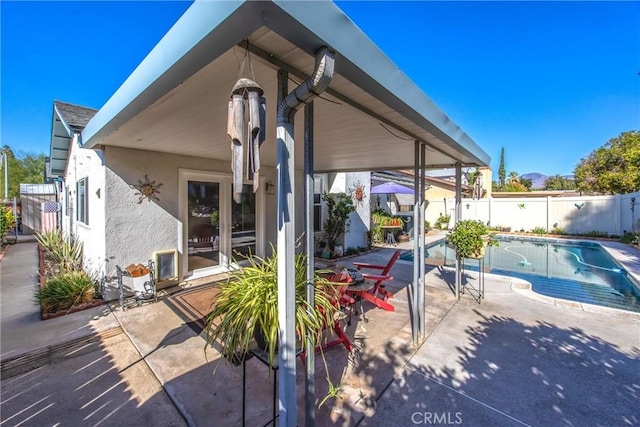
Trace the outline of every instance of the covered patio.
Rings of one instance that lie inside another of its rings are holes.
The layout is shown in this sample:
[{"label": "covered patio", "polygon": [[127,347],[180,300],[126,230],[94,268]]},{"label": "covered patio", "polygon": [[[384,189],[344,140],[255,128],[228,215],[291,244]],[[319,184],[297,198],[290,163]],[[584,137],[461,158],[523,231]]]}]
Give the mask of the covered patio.
[{"label": "covered patio", "polygon": [[[293,321],[293,266],[287,260],[293,259],[295,239],[306,230],[305,252],[313,253],[312,213],[313,175],[319,173],[414,169],[416,194],[414,210],[414,224],[424,225],[424,181],[419,178],[427,168],[455,167],[459,176],[462,166],[487,166],[491,159],[359,30],[336,5],[326,2],[195,2],[86,126],[82,133],[82,147],[103,151],[109,167],[110,159],[124,159],[129,150],[184,156],[202,162],[208,160],[219,170],[229,174],[233,158],[227,131],[228,104],[231,89],[240,77],[247,77],[260,84],[267,100],[266,139],[260,151],[260,163],[267,176],[273,175],[276,182],[276,199],[266,208],[278,213],[265,218],[266,241],[277,241],[279,289],[278,307],[280,318],[279,425],[295,426],[298,422],[296,389],[301,387],[294,351],[295,334]],[[411,343],[418,344],[426,334],[424,264],[416,262],[413,266],[412,285],[405,318],[410,325]],[[424,229],[414,227],[415,252],[424,251]],[[185,255],[187,244],[185,229],[179,231],[178,252]],[[313,396],[307,396],[306,415],[313,417]],[[309,356],[307,369],[313,372],[315,360]],[[304,115],[294,121],[295,114],[304,104]],[[171,200],[168,204],[171,209],[181,202]],[[308,267],[309,278],[314,267],[312,262]]]}]

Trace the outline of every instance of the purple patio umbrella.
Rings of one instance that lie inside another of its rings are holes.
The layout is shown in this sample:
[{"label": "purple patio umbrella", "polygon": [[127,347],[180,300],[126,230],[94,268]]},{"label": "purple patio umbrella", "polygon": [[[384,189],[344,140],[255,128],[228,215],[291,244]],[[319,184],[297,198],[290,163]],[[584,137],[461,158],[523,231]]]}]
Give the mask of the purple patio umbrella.
[{"label": "purple patio umbrella", "polygon": [[371,187],[370,194],[414,194],[414,189],[410,188],[404,186],[393,182],[387,182],[382,184]]}]

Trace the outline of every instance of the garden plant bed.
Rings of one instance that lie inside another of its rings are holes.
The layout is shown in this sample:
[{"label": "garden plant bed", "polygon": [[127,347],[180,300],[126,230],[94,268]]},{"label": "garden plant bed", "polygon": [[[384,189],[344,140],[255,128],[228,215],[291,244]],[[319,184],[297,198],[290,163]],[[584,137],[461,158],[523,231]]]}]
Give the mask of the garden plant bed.
[{"label": "garden plant bed", "polygon": [[[50,254],[45,250],[41,244],[38,244],[39,262],[39,286],[42,290],[48,280],[60,275],[60,270]],[[102,297],[94,297],[94,299],[90,301],[86,301],[73,304],[70,308],[53,311],[46,311],[41,304],[40,314],[41,320],[46,320],[62,316],[79,311],[85,310],[105,304],[107,303]]]},{"label": "garden plant bed", "polygon": [[46,312],[41,310],[41,320],[46,320],[59,317],[80,311],[85,310],[106,304],[105,300],[101,298],[96,298],[94,301],[86,303],[81,303],[74,306],[67,310],[61,310],[54,312]]}]

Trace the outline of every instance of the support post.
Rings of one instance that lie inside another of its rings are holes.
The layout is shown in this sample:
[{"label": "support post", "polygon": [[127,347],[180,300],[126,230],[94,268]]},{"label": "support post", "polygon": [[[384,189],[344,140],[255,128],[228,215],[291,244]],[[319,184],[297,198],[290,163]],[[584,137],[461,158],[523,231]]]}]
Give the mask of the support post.
[{"label": "support post", "polygon": [[[304,163],[305,185],[304,197],[305,207],[305,237],[307,261],[306,270],[306,297],[310,313],[315,305],[314,296],[315,285],[313,280],[314,276],[314,170],[313,135],[314,115],[313,102],[309,102],[304,109]],[[306,355],[305,426],[310,427],[315,426],[315,346],[310,338],[306,344]]]},{"label": "support post", "polygon": [[278,229],[277,241],[278,255],[278,304],[279,340],[279,400],[280,404],[279,423],[280,427],[295,427],[297,423],[296,380],[296,364],[295,305],[296,301],[295,276],[295,168],[294,119],[298,107],[311,101],[328,87],[334,74],[335,53],[326,47],[322,47],[315,54],[316,62],[313,74],[287,95],[288,72],[279,69],[278,77],[277,146],[278,195],[277,207]]},{"label": "support post", "polygon": [[[279,347],[278,351],[279,363],[278,375],[279,379],[279,425],[284,426],[296,426],[296,416],[295,323],[295,270],[293,261],[295,254],[294,250],[295,244],[295,187],[294,178],[295,164],[294,141],[293,137],[294,127],[292,120],[284,120],[277,126],[277,160],[278,186],[277,191],[277,220],[278,224],[277,245],[278,299]],[[288,92],[288,73],[279,69],[278,76],[278,106],[282,103]]]},{"label": "support post", "polygon": [[414,150],[414,208],[413,219],[414,229],[413,238],[414,243],[413,254],[414,254],[413,261],[412,310],[412,337],[414,344],[418,344],[419,326],[418,291],[421,282],[419,266],[420,260],[420,245],[419,238],[421,230],[420,223],[420,198],[419,194],[420,182],[420,176],[419,149],[420,145],[419,141],[415,141]]},{"label": "support post", "polygon": [[[455,212],[454,210],[455,217],[454,228],[461,219],[461,164],[456,162],[455,167]],[[462,275],[461,268],[461,260],[457,253],[455,266],[456,272],[455,288],[456,292],[456,298],[459,299],[460,295]]]},{"label": "support post", "polygon": [[423,339],[425,335],[425,260],[426,256],[425,249],[425,231],[424,227],[425,221],[425,199],[426,183],[424,178],[425,174],[426,154],[426,145],[422,143],[420,146],[420,175],[419,198],[420,202],[419,221],[420,237],[419,235],[420,247],[420,254],[419,258],[420,262],[420,279],[418,293],[418,298],[419,326],[418,330],[419,334],[419,339]]}]

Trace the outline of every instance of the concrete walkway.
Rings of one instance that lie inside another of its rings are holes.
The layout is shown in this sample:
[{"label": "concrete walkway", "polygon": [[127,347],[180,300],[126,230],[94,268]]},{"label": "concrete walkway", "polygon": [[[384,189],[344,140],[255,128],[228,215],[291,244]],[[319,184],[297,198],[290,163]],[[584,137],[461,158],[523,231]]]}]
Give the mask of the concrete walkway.
[{"label": "concrete walkway", "polygon": [[[427,340],[417,349],[411,342],[407,285],[412,280],[412,262],[398,261],[390,273],[395,277],[387,288],[395,293],[393,313],[366,306],[368,323],[356,318],[346,330],[356,349],[349,355],[341,346],[326,352],[327,371],[321,357],[316,357],[318,397],[326,392],[325,374],[341,386],[341,394],[317,410],[317,425],[418,425],[441,424],[482,425],[640,425],[637,404],[640,398],[640,319],[616,316],[616,312],[594,313],[545,303],[513,291],[522,283],[504,276],[486,275],[486,297],[480,304],[465,296],[458,302],[452,292],[454,273],[446,268],[432,268],[426,276],[427,314]],[[2,262],[2,362],[25,352],[33,354],[40,347],[58,348],[73,335],[103,336],[82,351],[75,349],[61,361],[21,374],[2,378],[2,416],[9,426],[23,422],[33,425],[151,425],[236,426],[242,423],[242,368],[219,362],[219,354],[191,329],[166,300],[122,312],[116,305],[73,314],[44,322],[37,321],[37,310],[28,304],[29,289],[35,287],[35,251],[29,243],[12,246]],[[270,418],[273,374],[255,359],[247,362],[247,425],[262,425]],[[383,263],[395,248],[385,248],[350,260]],[[303,425],[304,366],[298,362],[299,425]],[[14,308],[4,313],[9,300]]]}]

